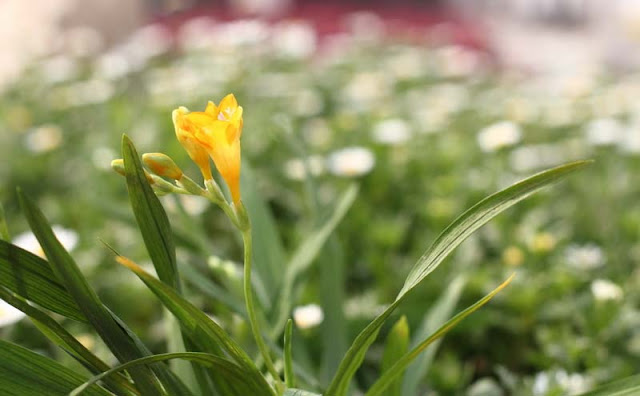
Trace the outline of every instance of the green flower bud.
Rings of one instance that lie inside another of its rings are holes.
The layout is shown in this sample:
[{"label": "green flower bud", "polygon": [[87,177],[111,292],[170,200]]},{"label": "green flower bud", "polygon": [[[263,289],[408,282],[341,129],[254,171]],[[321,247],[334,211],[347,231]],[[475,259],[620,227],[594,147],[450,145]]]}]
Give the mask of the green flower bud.
[{"label": "green flower bud", "polygon": [[182,170],[180,169],[170,157],[162,153],[145,153],[142,157],[143,161],[148,168],[156,174],[160,176],[175,180],[179,180],[183,174]]}]

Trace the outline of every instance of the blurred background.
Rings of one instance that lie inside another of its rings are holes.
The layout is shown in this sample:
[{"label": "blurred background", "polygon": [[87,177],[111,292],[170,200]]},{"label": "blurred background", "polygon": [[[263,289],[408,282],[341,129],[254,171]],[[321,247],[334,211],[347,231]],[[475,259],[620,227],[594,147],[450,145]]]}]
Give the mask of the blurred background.
[{"label": "blurred background", "polygon": [[[165,349],[160,305],[134,276],[116,265],[101,239],[140,262],[150,265],[130,210],[124,180],[110,170],[110,161],[118,157],[121,133],[128,133],[141,152],[166,152],[195,179],[199,173],[175,139],[170,112],[182,104],[195,111],[233,91],[244,110],[243,157],[251,167],[256,188],[275,220],[278,242],[287,257],[331,208],[351,181],[361,184],[359,196],[310,274],[295,303],[298,307],[296,357],[325,381],[358,331],[395,297],[413,263],[447,224],[481,198],[537,171],[575,159],[595,158],[595,166],[513,208],[473,235],[402,305],[413,330],[418,330],[429,307],[454,285],[456,311],[478,299],[514,271],[519,273],[512,286],[450,333],[441,343],[425,378],[416,388],[419,395],[560,395],[580,393],[599,383],[635,373],[640,364],[640,119],[640,1],[552,0],[352,0],[230,0],[226,1],[132,0],[2,0],[0,8],[0,195],[16,245],[41,253],[18,208],[15,191],[18,185],[37,201],[104,301],[137,330],[155,353]],[[240,247],[220,212],[195,197],[162,197],[177,237],[179,261],[233,292],[234,266],[218,259],[240,261]],[[0,336],[72,364],[72,360],[47,342],[29,322],[0,307]],[[190,299],[223,321],[237,338],[250,338],[235,314],[192,284]],[[356,378],[364,390],[376,377],[383,346],[375,344]],[[106,348],[80,323],[64,323],[87,345],[109,360]],[[346,298],[337,311],[335,297]]]}]

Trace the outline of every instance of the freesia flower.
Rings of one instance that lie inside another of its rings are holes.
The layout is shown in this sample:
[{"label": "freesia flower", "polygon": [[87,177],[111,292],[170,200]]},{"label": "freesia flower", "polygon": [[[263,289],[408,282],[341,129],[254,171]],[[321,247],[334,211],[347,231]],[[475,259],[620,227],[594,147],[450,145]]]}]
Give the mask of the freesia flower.
[{"label": "freesia flower", "polygon": [[213,102],[209,102],[204,112],[189,112],[184,106],[174,110],[172,116],[177,137],[179,141],[192,159],[198,165],[206,181],[212,179],[211,171],[208,156],[212,158],[216,167],[225,181],[231,193],[233,201],[237,204],[240,199],[240,140],[243,123],[242,115],[243,109],[239,106],[233,94],[228,94],[217,107]]}]

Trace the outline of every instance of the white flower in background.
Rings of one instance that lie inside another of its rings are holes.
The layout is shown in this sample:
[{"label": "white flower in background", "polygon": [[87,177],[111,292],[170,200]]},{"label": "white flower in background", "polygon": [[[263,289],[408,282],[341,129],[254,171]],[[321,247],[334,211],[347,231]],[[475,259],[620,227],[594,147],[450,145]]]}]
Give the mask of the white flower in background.
[{"label": "white flower in background", "polygon": [[609,300],[618,301],[622,300],[623,296],[623,291],[621,287],[615,283],[611,281],[604,279],[597,279],[591,283],[591,291],[595,299],[599,301],[607,301]]},{"label": "white flower in background", "polygon": [[397,80],[408,80],[421,77],[426,73],[427,69],[424,60],[423,54],[415,48],[410,47],[403,49],[397,54],[390,56],[385,62],[385,69],[394,75]]},{"label": "white flower in background", "polygon": [[260,45],[268,39],[269,33],[269,27],[265,22],[256,19],[252,20],[238,20],[231,22],[223,23],[216,25],[215,40],[216,49],[235,49],[239,47],[254,46]]},{"label": "white flower in background", "polygon": [[355,146],[337,150],[330,154],[327,160],[327,167],[330,173],[338,176],[349,177],[354,177],[363,175],[369,173],[373,168],[375,164],[375,158],[373,153],[368,149],[363,147]]},{"label": "white flower in background", "polygon": [[112,170],[111,166],[111,162],[113,159],[118,157],[118,153],[117,153],[112,149],[108,147],[102,146],[97,146],[93,151],[91,157],[93,163],[96,168],[108,171]]},{"label": "white flower in background", "polygon": [[374,141],[382,144],[393,145],[398,145],[408,141],[411,137],[411,132],[408,124],[403,119],[388,119],[379,122],[375,125],[372,132]]},{"label": "white flower in background", "polygon": [[285,175],[290,179],[299,181],[307,179],[307,165],[309,169],[309,173],[313,176],[319,176],[325,171],[325,162],[322,156],[316,155],[312,155],[305,159],[297,158],[289,160],[285,163],[284,168]]},{"label": "white flower in background", "polygon": [[45,80],[49,83],[54,84],[72,80],[78,76],[80,70],[78,62],[74,59],[66,55],[56,55],[58,56],[51,57],[41,61],[39,68],[40,72]]},{"label": "white flower in background", "polygon": [[316,30],[307,22],[299,21],[286,21],[278,24],[273,27],[271,41],[276,53],[284,57],[292,59],[304,59],[314,54],[317,46]]},{"label": "white flower in background", "polygon": [[106,53],[100,56],[95,60],[94,69],[97,78],[103,78],[109,80],[117,80],[124,77],[132,71],[132,67],[130,62],[125,54],[115,50]]},{"label": "white flower in background", "polygon": [[520,127],[516,124],[510,121],[501,121],[483,128],[478,134],[477,139],[480,148],[485,152],[493,152],[505,147],[512,146],[520,141],[522,133]]},{"label": "white flower in background", "polygon": [[24,313],[17,309],[3,300],[0,300],[0,328],[10,325],[17,322],[22,319],[26,315]]},{"label": "white flower in background", "polygon": [[107,80],[91,79],[91,80],[76,82],[67,86],[62,88],[61,92],[66,103],[62,104],[72,107],[103,103],[110,99],[115,94],[115,88],[113,84]]},{"label": "white flower in background", "polygon": [[[33,233],[29,231],[27,231],[16,236],[12,241],[13,244],[21,248],[44,258],[44,253],[37,239]],[[76,246],[79,239],[78,235],[75,231],[63,227],[59,225],[53,225],[52,230],[59,241],[67,251],[72,251]]]},{"label": "white flower in background", "polygon": [[360,72],[353,75],[352,79],[345,85],[343,94],[339,96],[345,106],[355,110],[362,111],[374,108],[376,103],[380,101],[384,98],[389,95],[393,81],[390,81],[389,77],[381,73],[371,72]]},{"label": "white flower in background", "polygon": [[600,247],[594,244],[589,244],[581,245],[571,244],[565,250],[565,257],[568,265],[579,270],[589,270],[597,268],[603,265],[605,261],[604,253]]},{"label": "white flower in background", "polygon": [[35,153],[41,153],[53,150],[61,144],[62,140],[62,129],[56,125],[42,125],[31,130],[25,137],[25,145],[28,150]]},{"label": "white flower in background", "polygon": [[303,329],[307,329],[318,326],[322,322],[324,318],[324,314],[321,307],[316,304],[311,304],[297,307],[293,310],[293,318],[295,323],[298,328]]},{"label": "white flower in background", "polygon": [[624,135],[624,130],[620,122],[612,118],[602,118],[591,121],[587,124],[585,128],[586,139],[588,143],[595,146],[612,145],[617,144]]},{"label": "white flower in background", "polygon": [[535,375],[533,383],[532,391],[535,396],[542,396],[546,394],[549,388],[550,382],[549,375],[545,372],[540,372]]},{"label": "white flower in background", "polygon": [[618,142],[618,146],[620,150],[626,153],[633,154],[640,154],[640,122],[636,121],[629,127],[625,131],[622,137]]}]

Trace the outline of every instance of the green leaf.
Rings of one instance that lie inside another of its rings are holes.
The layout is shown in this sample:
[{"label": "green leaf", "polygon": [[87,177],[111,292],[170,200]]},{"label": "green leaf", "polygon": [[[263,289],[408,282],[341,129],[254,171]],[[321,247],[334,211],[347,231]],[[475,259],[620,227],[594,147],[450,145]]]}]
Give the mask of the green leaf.
[{"label": "green leaf", "polygon": [[[41,310],[29,304],[23,299],[0,286],[0,298],[26,314],[40,331],[55,344],[59,346],[94,374],[108,370],[110,367],[87,349],[58,323]],[[127,379],[121,376],[112,378],[108,378],[107,386],[124,394],[137,393],[134,388],[130,385]]]},{"label": "green leaf", "polygon": [[[409,345],[409,327],[406,316],[403,315],[393,326],[386,340],[385,347],[382,359],[382,364],[381,373],[384,374],[407,352]],[[390,388],[386,394],[390,396],[402,396],[402,383],[401,379],[398,379],[388,386]],[[402,371],[398,374],[401,375]]]},{"label": "green leaf", "polygon": [[25,299],[35,303],[42,307],[71,319],[83,322],[87,322],[86,318],[79,308],[62,283],[57,280],[47,261],[29,252],[7,242],[0,240],[0,284]]},{"label": "green leaf", "polygon": [[295,377],[293,368],[292,349],[292,340],[293,322],[290,318],[286,324],[284,336],[284,351],[283,355],[284,365],[284,369],[285,385],[289,388],[293,388],[295,385]]},{"label": "green leaf", "polygon": [[278,305],[279,308],[277,318],[271,332],[272,338],[278,337],[283,330],[290,313],[293,302],[293,291],[296,279],[310,267],[322,247],[332,233],[350,208],[356,198],[358,189],[356,185],[352,184],[345,192],[340,199],[330,218],[319,228],[311,233],[298,248],[289,262],[285,274]]},{"label": "green leaf", "polygon": [[[466,281],[464,275],[458,275],[447,286],[446,290],[439,298],[425,316],[421,325],[412,338],[412,347],[418,346],[420,342],[438,329],[452,314],[459,300]],[[418,385],[427,372],[436,353],[439,344],[441,340],[437,340],[407,368],[402,389],[402,395],[409,395],[418,394]]]},{"label": "green leaf", "polygon": [[233,380],[235,387],[233,390],[236,394],[251,395],[257,395],[254,388],[250,382],[246,381],[245,372],[236,364],[222,357],[206,353],[196,352],[181,352],[177,353],[168,353],[155,355],[135,360],[113,368],[90,379],[70,392],[69,396],[76,396],[82,393],[95,383],[123,370],[159,362],[177,359],[181,359],[191,361],[214,369],[226,377]]},{"label": "green leaf", "polygon": [[354,341],[344,357],[336,374],[326,392],[324,396],[341,396],[346,395],[351,379],[362,362],[368,348],[374,341],[380,329],[386,320],[403,300],[407,293],[420,283],[425,277],[442,263],[444,259],[474,231],[505,210],[548,185],[558,181],[569,174],[583,168],[592,163],[592,161],[576,161],[537,174],[488,197],[478,203],[455,220],[434,242],[413,267],[396,299],[388,308],[361,331]]},{"label": "green leaf", "polygon": [[1,240],[10,241],[11,238],[10,235],[6,220],[4,209],[3,205],[0,202],[0,238]]},{"label": "green leaf", "polygon": [[174,315],[179,320],[184,334],[197,346],[202,350],[217,356],[222,356],[224,351],[244,372],[244,378],[255,386],[256,395],[272,395],[272,390],[251,359],[238,345],[234,340],[229,337],[223,329],[199,309],[186,300],[170,287],[151,276],[130,260],[119,255],[118,262],[133,271]]},{"label": "green leaf", "polygon": [[177,272],[175,246],[173,241],[170,223],[162,206],[148,182],[139,156],[131,140],[127,135],[122,135],[122,152],[129,196],[132,208],[146,247],[160,280],[179,291],[179,281]]},{"label": "green leaf", "polygon": [[494,296],[508,285],[512,280],[515,274],[509,277],[508,279],[487,295],[449,320],[436,331],[408,353],[404,355],[377,380],[367,392],[364,396],[375,396],[389,393],[385,392],[389,386],[395,383],[396,380],[413,361],[430,345],[435,341],[443,336],[465,318],[469,315],[477,310],[491,300]]},{"label": "green leaf", "polygon": [[[38,240],[49,261],[52,269],[58,280],[63,282],[67,290],[87,319],[119,361],[124,362],[139,358],[143,356],[135,343],[123,330],[104,306],[93,289],[89,285],[71,256],[57,239],[45,217],[30,199],[29,199],[19,190],[19,200],[32,231]],[[142,395],[156,395],[160,392],[157,381],[150,370],[145,367],[134,368],[130,373]]]},{"label": "green leaf", "polygon": [[276,297],[277,292],[281,286],[282,278],[281,274],[285,271],[286,256],[284,248],[271,212],[258,191],[255,177],[251,168],[245,160],[242,164],[241,181],[242,199],[251,220],[253,245],[253,268],[255,272],[254,278],[256,289],[265,308],[269,309]]},{"label": "green leaf", "polygon": [[441,264],[444,259],[463,241],[476,230],[500,213],[545,187],[565,177],[569,174],[590,165],[593,161],[577,161],[541,172],[488,197],[481,201],[465,212],[446,228],[436,239],[431,246],[415,264],[407,277],[403,287],[395,299],[399,299],[412,289]]},{"label": "green leaf", "polygon": [[[65,396],[72,390],[84,382],[86,378],[50,359],[14,344],[0,340],[0,388],[4,396],[44,395],[51,396]],[[92,385],[87,391],[87,395],[102,396],[113,394],[97,385]]]},{"label": "green leaf", "polygon": [[595,389],[578,396],[631,396],[640,394],[640,375],[633,375],[598,387]]}]

